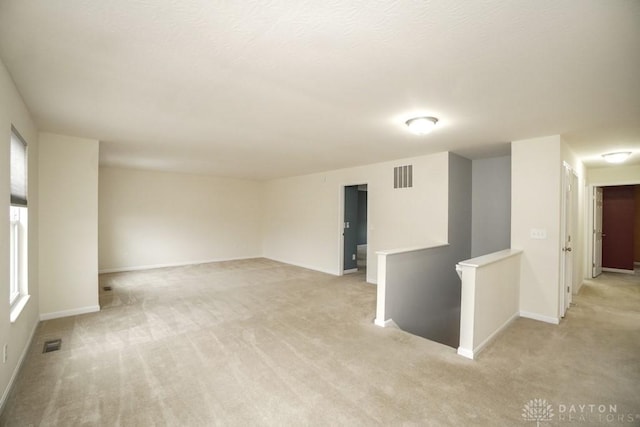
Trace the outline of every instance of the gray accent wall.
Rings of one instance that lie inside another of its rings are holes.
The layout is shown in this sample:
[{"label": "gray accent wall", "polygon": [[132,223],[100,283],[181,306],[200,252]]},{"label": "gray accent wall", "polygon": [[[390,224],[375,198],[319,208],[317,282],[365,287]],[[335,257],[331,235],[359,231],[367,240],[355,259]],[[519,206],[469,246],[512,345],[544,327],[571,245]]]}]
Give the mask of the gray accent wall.
[{"label": "gray accent wall", "polygon": [[473,160],[472,165],[472,179],[473,183],[472,206],[471,257],[475,257],[510,248],[511,232],[511,156]]},{"label": "gray accent wall", "polygon": [[368,192],[366,189],[362,189],[358,188],[358,222],[357,226],[358,234],[358,245],[367,244],[367,202]]},{"label": "gray accent wall", "polygon": [[[449,243],[454,249],[454,258],[460,258],[455,261],[454,266],[457,262],[470,258],[471,251],[472,231],[472,192],[473,188],[472,173],[472,163],[469,159],[450,153],[449,158],[449,214],[448,237]],[[459,279],[454,270],[454,275],[458,281]]]}]

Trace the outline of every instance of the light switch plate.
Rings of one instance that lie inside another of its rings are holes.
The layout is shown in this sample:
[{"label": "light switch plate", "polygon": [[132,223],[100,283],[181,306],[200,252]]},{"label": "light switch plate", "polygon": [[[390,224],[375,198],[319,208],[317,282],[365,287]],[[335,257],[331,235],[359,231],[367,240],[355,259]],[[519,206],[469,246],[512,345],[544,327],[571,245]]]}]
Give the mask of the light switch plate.
[{"label": "light switch plate", "polygon": [[531,229],[530,232],[530,238],[533,239],[537,239],[542,240],[547,238],[547,233],[546,229]]}]

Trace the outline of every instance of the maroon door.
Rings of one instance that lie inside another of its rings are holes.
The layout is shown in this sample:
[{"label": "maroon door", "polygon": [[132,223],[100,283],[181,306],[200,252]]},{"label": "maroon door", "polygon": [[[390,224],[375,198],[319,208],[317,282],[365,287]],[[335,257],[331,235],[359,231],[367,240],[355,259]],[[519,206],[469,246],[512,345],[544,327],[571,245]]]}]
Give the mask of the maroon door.
[{"label": "maroon door", "polygon": [[603,268],[611,268],[629,270],[634,270],[634,234],[635,200],[635,186],[613,186],[603,188],[603,214],[602,264]]}]

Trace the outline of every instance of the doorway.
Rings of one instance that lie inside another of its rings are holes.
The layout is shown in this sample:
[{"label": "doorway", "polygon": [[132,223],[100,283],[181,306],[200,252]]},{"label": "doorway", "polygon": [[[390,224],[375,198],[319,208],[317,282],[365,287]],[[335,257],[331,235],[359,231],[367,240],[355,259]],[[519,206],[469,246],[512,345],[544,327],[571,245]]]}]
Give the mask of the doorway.
[{"label": "doorway", "polygon": [[594,186],[592,202],[592,244],[591,248],[592,262],[591,277],[596,277],[603,271],[626,273],[633,274],[634,270],[640,259],[640,185],[614,185],[610,186]]},{"label": "doorway", "polygon": [[343,238],[343,269],[342,267],[343,274],[353,273],[365,270],[366,265],[368,241],[367,230],[368,187],[366,183],[357,185],[349,185],[344,187],[344,208],[342,234]]},{"label": "doorway", "polygon": [[634,223],[636,207],[635,202],[635,194],[636,186],[626,185],[628,186],[612,186],[603,188],[602,263],[603,270],[610,271],[633,273],[634,269]]}]

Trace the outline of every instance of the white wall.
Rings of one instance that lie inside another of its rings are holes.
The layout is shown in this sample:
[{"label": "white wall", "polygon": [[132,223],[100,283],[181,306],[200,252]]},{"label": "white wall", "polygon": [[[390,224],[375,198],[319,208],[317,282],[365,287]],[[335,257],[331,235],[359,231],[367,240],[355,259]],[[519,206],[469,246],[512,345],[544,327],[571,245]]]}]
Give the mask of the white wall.
[{"label": "white wall", "polygon": [[472,160],[472,168],[473,193],[472,198],[472,237],[471,256],[475,257],[510,248],[511,182],[511,156]]},{"label": "white wall", "polygon": [[99,310],[98,301],[98,235],[97,230],[98,208],[98,141],[51,134],[41,132],[39,136],[40,229],[39,253],[40,269],[40,311],[42,319],[59,317]]},{"label": "white wall", "polygon": [[[372,283],[376,282],[377,259],[374,253],[378,250],[427,245],[432,242],[447,242],[448,188],[448,162],[449,154],[445,152],[432,155],[296,177],[273,180],[266,183],[264,213],[265,217],[264,228],[263,253],[265,257],[334,274],[341,274],[343,189],[345,185],[368,184],[368,237],[367,280]],[[393,167],[413,164],[413,188],[393,189]]]},{"label": "white wall", "polygon": [[[511,249],[523,249],[520,279],[520,309],[523,316],[554,323],[558,323],[559,303],[560,218],[561,178],[562,163],[561,156],[561,140],[559,135],[512,142],[511,150],[512,162],[512,171]],[[540,229],[546,232],[546,239],[532,239],[530,233],[532,229]]]},{"label": "white wall", "polygon": [[640,184],[640,165],[632,165],[628,166],[620,165],[613,166],[604,168],[591,168],[587,170],[588,185],[604,186],[609,185],[617,185]]},{"label": "white wall", "polygon": [[[26,352],[33,332],[38,322],[39,306],[38,263],[38,149],[37,130],[24,103],[4,65],[0,61],[0,297],[0,353],[4,344],[8,345],[7,362],[0,365],[0,411],[5,401],[6,395],[18,369],[21,357]],[[15,322],[10,323],[9,290],[9,222],[10,188],[10,140],[12,123],[28,144],[28,201],[29,205],[28,256],[29,261],[28,286],[31,297]]]},{"label": "white wall", "polygon": [[256,181],[222,178],[203,175],[158,172],[113,168],[100,168],[99,190],[99,267],[101,271],[109,271],[254,257],[261,256],[262,184]]}]

